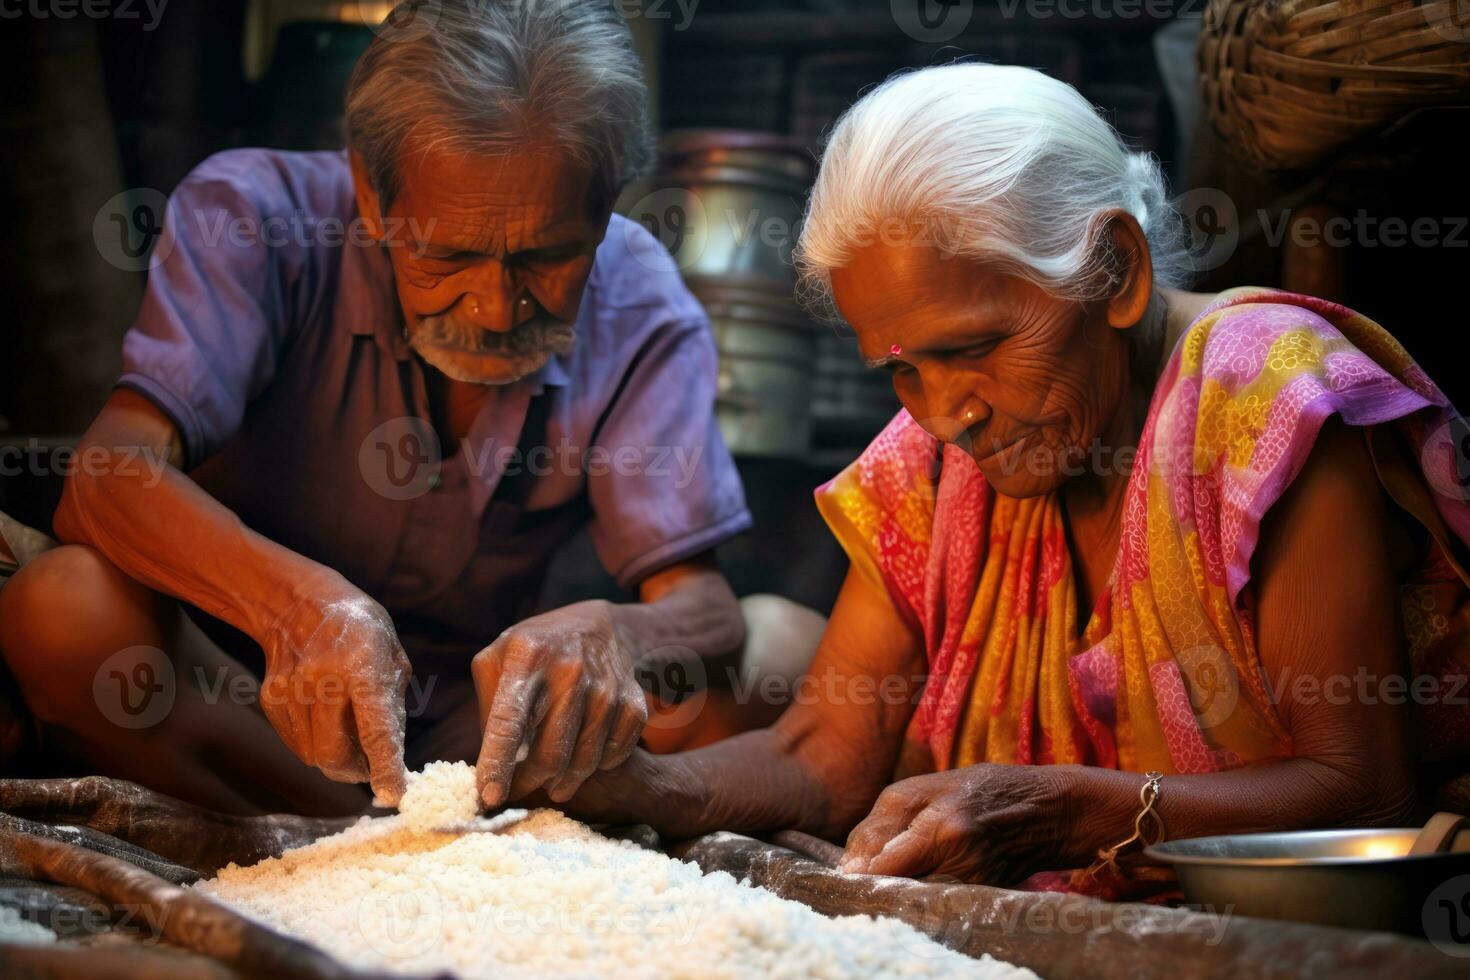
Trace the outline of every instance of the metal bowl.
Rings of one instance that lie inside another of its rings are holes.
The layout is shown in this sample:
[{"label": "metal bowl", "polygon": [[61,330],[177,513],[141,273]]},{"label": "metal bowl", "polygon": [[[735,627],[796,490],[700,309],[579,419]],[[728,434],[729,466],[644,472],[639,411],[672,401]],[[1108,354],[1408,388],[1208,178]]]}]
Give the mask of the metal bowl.
[{"label": "metal bowl", "polygon": [[1407,856],[1420,828],[1317,831],[1231,835],[1170,841],[1145,849],[1146,856],[1173,864],[1187,901],[1218,913],[1290,920],[1357,929],[1387,930],[1424,936],[1426,903],[1434,889],[1456,876],[1470,874],[1470,853],[1441,853]]}]

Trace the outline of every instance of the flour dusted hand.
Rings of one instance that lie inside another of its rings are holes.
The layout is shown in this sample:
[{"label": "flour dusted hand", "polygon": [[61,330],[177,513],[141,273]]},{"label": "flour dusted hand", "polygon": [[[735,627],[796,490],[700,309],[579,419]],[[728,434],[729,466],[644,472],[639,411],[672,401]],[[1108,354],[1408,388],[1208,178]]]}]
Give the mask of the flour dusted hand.
[{"label": "flour dusted hand", "polygon": [[261,701],[267,717],[291,750],[302,760],[338,782],[370,781],[379,805],[396,806],[404,790],[406,776],[403,759],[406,716],[404,698],[412,671],[387,611],[339,577],[311,590],[279,619],[263,642],[267,672],[261,688]]},{"label": "flour dusted hand", "polygon": [[980,764],[904,779],[885,788],[868,816],[851,831],[839,871],[905,877],[940,876],[966,882],[1002,885],[1016,884],[1032,869],[1067,866],[1058,851],[1058,842],[1073,839],[1077,807],[1069,805],[1063,767],[1024,765]]},{"label": "flour dusted hand", "polygon": [[557,802],[567,800],[592,772],[621,765],[633,750],[648,718],[647,703],[633,671],[632,644],[618,627],[613,604],[590,600],[534,617],[507,631],[473,659],[472,670],[483,721],[483,740],[476,770],[483,803],[492,808],[542,787]]}]

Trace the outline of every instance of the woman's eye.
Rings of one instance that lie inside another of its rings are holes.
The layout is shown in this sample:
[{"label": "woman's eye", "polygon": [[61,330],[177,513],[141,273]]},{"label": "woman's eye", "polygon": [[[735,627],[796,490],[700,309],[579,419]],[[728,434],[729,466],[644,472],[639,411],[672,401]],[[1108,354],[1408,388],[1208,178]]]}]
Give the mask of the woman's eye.
[{"label": "woman's eye", "polygon": [[999,342],[991,339],[956,351],[957,356],[966,359],[977,359],[982,358],[992,352]]}]

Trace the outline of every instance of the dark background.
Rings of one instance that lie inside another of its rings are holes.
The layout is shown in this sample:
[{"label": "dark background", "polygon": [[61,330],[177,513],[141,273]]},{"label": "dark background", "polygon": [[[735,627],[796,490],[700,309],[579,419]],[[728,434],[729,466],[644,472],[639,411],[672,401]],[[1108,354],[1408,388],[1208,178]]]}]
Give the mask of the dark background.
[{"label": "dark background", "polygon": [[[353,61],[372,35],[359,19],[386,6],[324,0],[170,0],[156,23],[139,1],[96,19],[49,0],[41,17],[22,9],[0,21],[0,56],[7,82],[0,108],[3,212],[9,232],[0,243],[0,441],[73,440],[97,411],[119,370],[119,343],[141,296],[143,273],[120,270],[101,257],[93,223],[107,202],[123,191],[168,191],[201,159],[224,147],[262,144],[301,150],[340,146],[341,94]],[[672,0],[622,3],[647,64],[661,128],[734,127],[788,133],[819,153],[822,132],[863,90],[900,68],[972,58],[1039,67],[1071,83],[1103,110],[1131,143],[1161,156],[1176,191],[1208,186],[1225,192],[1243,215],[1283,200],[1406,220],[1431,216],[1446,235],[1470,210],[1463,161],[1464,116],[1421,119],[1364,153],[1342,154],[1313,173],[1263,175],[1243,163],[1200,122],[1188,54],[1205,2],[976,2],[962,31],[938,44],[904,31],[904,7],[929,0],[701,0],[689,16]],[[811,505],[810,491],[859,452],[866,432],[845,432],[800,461],[753,457],[739,460],[758,527],[723,549],[721,559],[739,592],[776,591],[826,610],[846,566]],[[1458,246],[1388,248],[1355,241],[1342,256],[1347,272],[1333,298],[1372,316],[1400,337],[1456,402],[1464,403],[1459,334],[1467,322],[1460,299],[1470,264],[1470,230],[1461,229]],[[1200,288],[1282,284],[1284,252],[1248,229],[1226,263],[1208,272]],[[550,581],[547,603],[585,592],[614,594],[584,538],[561,557]],[[56,482],[24,475],[0,481],[0,508],[43,527]],[[1184,51],[1166,72],[1181,79],[1167,90],[1158,51]]]}]

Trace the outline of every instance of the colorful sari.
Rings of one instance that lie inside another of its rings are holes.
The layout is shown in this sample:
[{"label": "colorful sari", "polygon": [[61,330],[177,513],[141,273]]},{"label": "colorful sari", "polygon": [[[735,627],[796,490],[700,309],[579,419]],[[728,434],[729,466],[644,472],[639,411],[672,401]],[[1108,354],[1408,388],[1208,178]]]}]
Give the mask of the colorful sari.
[{"label": "colorful sari", "polygon": [[[1015,500],[995,494],[963,448],[941,445],[902,411],[856,461],[816,493],[819,507],[858,571],[885,590],[902,616],[924,640],[930,678],[910,725],[897,776],[981,763],[1078,764],[1171,774],[1213,772],[1292,753],[1291,737],[1277,712],[1257,654],[1249,583],[1261,521],[1303,467],[1324,420],[1333,415],[1368,432],[1368,445],[1385,488],[1431,535],[1427,556],[1400,591],[1412,671],[1469,696],[1470,622],[1464,558],[1470,523],[1465,491],[1464,421],[1390,334],[1368,319],[1333,303],[1275,291],[1244,289],[1223,294],[1188,329],[1167,363],[1152,399],[1126,490],[1121,543],[1107,588],[1079,630],[1073,569],[1057,495]],[[1418,747],[1424,762],[1463,760],[1470,748],[1470,709],[1439,703],[1419,710]]]}]

